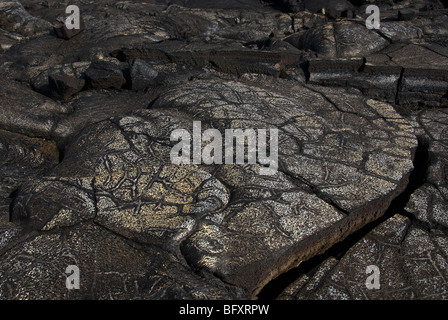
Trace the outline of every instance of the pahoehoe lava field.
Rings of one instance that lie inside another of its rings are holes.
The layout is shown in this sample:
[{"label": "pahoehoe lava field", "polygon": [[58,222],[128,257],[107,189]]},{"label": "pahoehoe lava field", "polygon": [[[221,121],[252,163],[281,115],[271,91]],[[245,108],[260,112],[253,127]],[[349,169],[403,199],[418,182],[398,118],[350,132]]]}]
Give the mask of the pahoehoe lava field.
[{"label": "pahoehoe lava field", "polygon": [[[442,300],[448,298],[448,0],[334,0],[146,0],[136,1],[0,0],[0,300],[364,300]],[[78,279],[71,277],[67,267],[80,271]]]}]

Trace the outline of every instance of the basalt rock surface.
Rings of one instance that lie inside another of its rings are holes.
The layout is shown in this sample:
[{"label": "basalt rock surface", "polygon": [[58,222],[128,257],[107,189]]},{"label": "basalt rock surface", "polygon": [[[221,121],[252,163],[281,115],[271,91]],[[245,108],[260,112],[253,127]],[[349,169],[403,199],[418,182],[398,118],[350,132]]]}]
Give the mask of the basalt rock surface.
[{"label": "basalt rock surface", "polygon": [[[409,114],[409,120],[414,124],[420,143],[420,156],[416,161],[419,167],[413,174],[412,181],[407,190],[395,205],[391,207],[386,215],[387,219],[383,219],[365,230],[361,239],[352,239],[349,249],[340,247],[318,258],[300,271],[296,269],[290,278],[297,278],[277,297],[281,299],[382,299],[447,299],[447,254],[448,250],[446,238],[448,222],[447,217],[447,201],[445,172],[446,168],[446,112],[442,110],[426,110]],[[370,265],[376,265],[380,272],[380,288],[376,290],[368,290],[364,284],[366,277],[366,268]]]},{"label": "basalt rock surface", "polygon": [[[375,1],[381,10],[381,28],[375,31],[365,27],[365,5],[356,1],[123,1],[83,1],[79,6],[82,17],[82,32],[74,32],[71,37],[61,37],[51,28],[71,1],[0,1],[0,162],[0,299],[250,299],[259,298],[302,299],[445,299],[447,287],[448,188],[445,174],[448,85],[448,12],[444,1]],[[226,133],[240,129],[246,136],[248,150],[265,140],[267,163],[259,148],[254,162],[245,154],[245,163],[238,163],[238,146],[230,150]],[[194,161],[177,165],[172,153],[179,145],[172,132],[181,132],[191,138],[186,148]],[[66,267],[75,264],[81,271],[79,290],[66,288]],[[381,288],[366,288],[366,266],[375,265],[380,272]],[[212,162],[206,156],[211,144],[210,132],[215,132]]]}]

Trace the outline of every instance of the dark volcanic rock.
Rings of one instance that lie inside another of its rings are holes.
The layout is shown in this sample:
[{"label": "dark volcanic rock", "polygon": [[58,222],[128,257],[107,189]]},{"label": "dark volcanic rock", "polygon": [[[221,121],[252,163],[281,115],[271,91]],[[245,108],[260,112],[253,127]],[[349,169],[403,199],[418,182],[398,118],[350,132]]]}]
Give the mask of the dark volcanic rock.
[{"label": "dark volcanic rock", "polygon": [[398,13],[398,19],[404,21],[410,20],[414,18],[416,14],[413,10],[409,9],[400,9]]},{"label": "dark volcanic rock", "polygon": [[[388,219],[378,224],[345,253],[329,255],[310,272],[301,276],[284,290],[279,298],[286,299],[384,299],[398,300],[446,298],[447,285],[444,280],[447,275],[447,245],[446,232],[448,224],[447,215],[447,192],[445,175],[447,146],[446,126],[447,116],[445,111],[428,110],[414,113],[410,117],[421,143],[419,148],[417,166],[412,185],[402,207],[390,212]],[[380,273],[380,287],[373,290],[366,289],[366,270],[369,265],[376,265]]]},{"label": "dark volcanic rock", "polygon": [[[256,294],[280,270],[286,270],[302,260],[311,257],[383,213],[387,205],[404,186],[412,165],[411,160],[415,141],[408,125],[398,117],[390,106],[372,101],[365,101],[355,93],[347,96],[359,100],[357,113],[360,117],[354,123],[348,119],[343,123],[338,119],[346,112],[355,112],[337,97],[341,93],[333,90],[324,95],[339,105],[339,111],[326,101],[319,88],[310,89],[297,87],[284,90],[269,89],[270,82],[248,80],[246,85],[234,82],[200,81],[178,86],[159,97],[151,109],[101,122],[87,128],[74,140],[66,151],[64,161],[47,177],[22,187],[14,204],[13,221],[20,221],[26,230],[51,230],[59,226],[68,227],[92,220],[108,229],[139,242],[162,247],[174,254],[180,252],[190,264],[245,290],[247,298]],[[286,170],[269,177],[260,176],[260,166],[177,166],[170,163],[170,132],[176,128],[191,128],[193,118],[216,128],[281,127],[279,165]],[[366,140],[359,135],[359,128],[370,129],[390,137],[388,141],[376,140],[371,136]],[[324,126],[330,126],[331,126],[346,137],[324,134]],[[348,144],[342,148],[334,145],[335,140],[344,139]],[[68,205],[63,204],[58,198],[73,195]],[[378,150],[379,145],[395,152],[385,155]],[[374,124],[375,113],[379,113],[385,122]],[[256,113],[262,108],[272,109],[264,115]],[[247,238],[259,238],[247,248]],[[296,185],[291,178],[309,182]],[[325,118],[316,117],[316,106]],[[345,183],[340,179],[357,181],[357,184]],[[286,88],[289,82],[282,82],[279,88]],[[197,104],[196,97],[202,97],[203,104]],[[322,173],[318,169],[324,164],[327,169]],[[280,229],[271,229],[272,224],[278,224]],[[387,175],[377,164],[389,170]],[[44,203],[49,210],[39,210]],[[328,203],[335,203],[342,212]]]},{"label": "dark volcanic rock", "polygon": [[33,16],[26,11],[20,2],[16,0],[8,1],[2,0],[0,3],[0,28],[7,31],[17,33],[23,36],[27,37],[32,36],[41,35],[45,33],[49,33],[51,27],[51,23],[42,19]]},{"label": "dark volcanic rock", "polygon": [[0,130],[0,175],[1,179],[0,198],[8,198],[19,186],[25,182],[41,175],[55,166],[59,161],[59,152],[54,142],[49,142],[42,139],[32,138],[22,135],[2,130]]},{"label": "dark volcanic rock", "polygon": [[104,90],[85,90],[64,103],[71,108],[73,112],[69,114],[60,116],[56,125],[53,127],[52,136],[59,145],[64,145],[74,136],[85,127],[93,123],[108,119],[112,116],[116,116],[130,112],[147,108],[148,102],[154,97],[144,94],[134,94],[130,91],[116,92],[111,92]]},{"label": "dark volcanic rock", "polygon": [[409,68],[404,70],[399,95],[398,94],[399,103],[403,105],[413,105],[417,101],[425,101],[425,105],[434,107],[447,106],[447,99],[446,94],[448,91],[448,70],[426,69],[414,69]]},{"label": "dark volcanic rock", "polygon": [[0,29],[0,53],[4,52],[17,42],[22,40],[25,38],[19,34],[8,32],[2,29]]},{"label": "dark volcanic rock", "polygon": [[6,130],[34,137],[50,138],[51,131],[56,122],[56,116],[71,112],[70,108],[43,96],[33,91],[29,88],[20,84],[4,80],[0,80],[0,84],[2,89],[0,104],[2,111],[0,118],[0,129]]},{"label": "dark volcanic rock", "polygon": [[154,68],[140,59],[136,59],[133,64],[131,69],[131,73],[132,89],[135,90],[142,90],[148,88],[151,84],[153,80],[157,77],[158,73]]},{"label": "dark volcanic rock", "polygon": [[360,57],[372,54],[386,47],[390,43],[374,31],[369,30],[361,24],[352,22],[340,21],[336,22],[329,22],[324,26],[320,26],[309,30],[304,33],[299,41],[299,49],[310,50],[315,51],[318,55],[326,57]]},{"label": "dark volcanic rock", "polygon": [[327,14],[331,18],[337,19],[343,16],[347,17],[347,16],[351,17],[354,7],[349,1],[345,0],[330,1],[326,0],[282,0],[281,3],[286,10],[290,12],[298,12],[304,10],[306,10],[312,13],[322,12]]},{"label": "dark volcanic rock", "polygon": [[79,79],[75,77],[69,75],[61,74],[53,74],[49,76],[49,83],[50,89],[52,96],[66,100],[75,94],[81,91],[85,85],[85,79]]},{"label": "dark volcanic rock", "polygon": [[120,89],[126,82],[121,69],[119,65],[115,62],[103,61],[94,61],[85,72],[86,79],[88,87],[92,89]]},{"label": "dark volcanic rock", "polygon": [[[2,296],[6,299],[37,299],[41,298],[54,299],[120,299],[125,300],[144,299],[219,299],[231,297],[223,284],[213,279],[205,279],[189,272],[188,266],[183,265],[173,256],[148,247],[130,243],[121,237],[113,234],[94,224],[89,224],[81,226],[76,226],[68,231],[63,238],[56,234],[41,234],[28,243],[20,244],[1,256],[2,272]],[[65,283],[65,276],[64,272],[69,265],[76,265],[83,271],[80,283],[80,288],[90,288],[93,290],[67,290]],[[19,276],[14,270],[17,265],[31,274],[42,274],[42,278],[37,281]],[[236,289],[232,297],[239,296]],[[46,291],[45,297],[41,294]]]},{"label": "dark volcanic rock", "polygon": [[87,62],[78,62],[59,65],[30,67],[23,80],[29,82],[34,90],[46,96],[58,99],[67,99],[80,91],[84,88],[86,83],[85,78],[85,73],[92,63],[85,61]]},{"label": "dark volcanic rock", "polygon": [[[448,18],[444,1],[375,1],[382,15],[379,30],[367,29],[364,1],[240,1],[138,1],[86,0],[79,3],[83,27],[70,34],[58,34],[64,27],[52,31],[50,22],[64,14],[68,1],[4,1],[0,2],[0,299],[252,299],[256,298],[313,299],[434,299],[446,298],[448,188],[446,178],[448,79]],[[66,267],[76,265],[82,274],[79,291],[66,288]],[[370,266],[379,271],[381,288],[368,288],[366,268]],[[226,134],[239,129],[247,147]],[[174,160],[177,151],[190,155],[180,164]],[[406,20],[406,10],[412,10],[414,17]]]},{"label": "dark volcanic rock", "polygon": [[335,19],[340,18],[341,16],[350,17],[350,19],[353,15],[354,6],[350,2],[346,0],[329,1],[327,0],[303,0],[303,8],[313,13],[318,12],[322,10],[329,17]]}]

